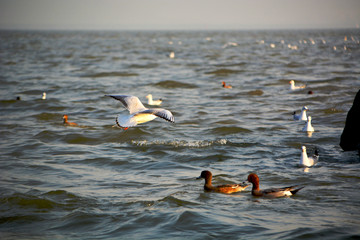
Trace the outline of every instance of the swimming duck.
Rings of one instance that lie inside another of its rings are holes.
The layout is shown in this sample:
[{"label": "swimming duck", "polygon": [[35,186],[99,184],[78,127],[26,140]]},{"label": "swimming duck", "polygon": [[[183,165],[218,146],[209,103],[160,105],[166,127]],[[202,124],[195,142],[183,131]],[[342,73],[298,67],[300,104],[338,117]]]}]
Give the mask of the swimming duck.
[{"label": "swimming duck", "polygon": [[312,119],[311,116],[308,116],[306,124],[302,130],[304,132],[314,132],[314,128],[312,127],[311,120]]},{"label": "swimming duck", "polygon": [[165,109],[160,108],[156,108],[150,109],[144,107],[140,100],[136,96],[120,95],[105,95],[113,98],[120,101],[124,106],[131,114],[127,116],[121,116],[119,115],[116,119],[116,124],[121,128],[125,130],[129,128],[129,127],[133,127],[139,124],[147,122],[153,120],[157,117],[162,118],[170,122],[175,122],[174,118],[171,112]]},{"label": "swimming duck", "polygon": [[148,100],[148,105],[161,105],[162,101],[162,99],[154,100],[153,99],[152,94],[148,94],[146,97]]},{"label": "swimming duck", "polygon": [[293,119],[296,120],[308,121],[307,120],[307,116],[306,111],[310,109],[307,108],[307,106],[303,106],[302,110],[301,111],[300,115],[296,115],[296,111],[294,111],[293,115]]},{"label": "swimming duck", "polygon": [[319,156],[318,150],[316,148],[312,157],[308,157],[307,153],[306,148],[305,146],[302,146],[302,151],[300,161],[300,165],[307,167],[310,167],[314,165],[318,162]]},{"label": "swimming duck", "polygon": [[42,100],[46,100],[46,92],[43,92],[42,99]]},{"label": "swimming duck", "polygon": [[73,122],[68,122],[68,115],[64,114],[66,115],[63,115],[63,122],[65,125],[74,126],[78,126],[78,124]]},{"label": "swimming duck", "polygon": [[224,193],[231,193],[238,192],[242,191],[248,187],[250,185],[244,184],[230,184],[215,186],[213,186],[211,182],[212,180],[212,174],[211,172],[206,170],[207,171],[202,171],[200,176],[196,179],[199,179],[204,178],[205,180],[204,190],[217,192]]},{"label": "swimming duck", "polygon": [[230,85],[226,85],[226,84],[223,80],[222,83],[223,88],[227,88],[230,89],[233,87]]},{"label": "swimming duck", "polygon": [[252,195],[255,196],[274,197],[272,198],[279,197],[290,196],[295,194],[304,187],[296,188],[298,186],[293,186],[281,188],[273,188],[261,190],[259,186],[259,177],[254,173],[252,173],[248,175],[248,181],[252,183],[253,187],[252,188]]},{"label": "swimming duck", "polygon": [[306,85],[299,86],[295,86],[295,81],[294,80],[290,80],[289,84],[290,82],[290,90],[293,90],[302,89],[306,87]]}]

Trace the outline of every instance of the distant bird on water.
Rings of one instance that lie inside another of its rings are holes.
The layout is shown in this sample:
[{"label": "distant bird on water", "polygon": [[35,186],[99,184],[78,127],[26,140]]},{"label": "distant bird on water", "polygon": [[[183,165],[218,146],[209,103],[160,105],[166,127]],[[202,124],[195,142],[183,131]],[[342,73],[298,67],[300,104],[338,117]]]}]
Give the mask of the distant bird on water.
[{"label": "distant bird on water", "polygon": [[148,94],[146,97],[148,100],[148,105],[161,105],[162,101],[162,100],[161,98],[157,100],[153,100],[153,98],[152,94]]},{"label": "distant bird on water", "polygon": [[294,80],[290,80],[289,84],[290,82],[290,90],[295,90],[302,89],[306,87],[306,85],[296,86],[295,85],[295,81]]},{"label": "distant bird on water", "polygon": [[209,171],[202,171],[200,176],[196,179],[199,179],[204,178],[205,180],[204,190],[217,192],[224,193],[231,193],[243,191],[245,189],[250,185],[246,184],[230,184],[215,186],[212,185],[212,173]]},{"label": "distant bird on water", "polygon": [[69,122],[68,119],[68,115],[64,114],[66,115],[63,115],[63,121],[64,125],[73,126],[77,126],[79,125],[73,122]]},{"label": "distant bird on water", "polygon": [[144,107],[140,100],[136,96],[120,95],[105,95],[113,98],[120,101],[128,111],[129,111],[130,115],[124,116],[119,115],[116,119],[117,126],[125,130],[126,130],[130,127],[133,127],[139,124],[147,122],[153,120],[157,117],[163,118],[167,121],[171,122],[175,122],[174,118],[171,112],[165,109],[159,108],[154,108],[150,109]]},{"label": "distant bird on water", "polygon": [[226,84],[223,80],[222,83],[223,88],[227,88],[230,89],[233,87],[230,85],[226,85]]},{"label": "distant bird on water", "polygon": [[46,92],[43,92],[42,99],[42,100],[46,100]]}]

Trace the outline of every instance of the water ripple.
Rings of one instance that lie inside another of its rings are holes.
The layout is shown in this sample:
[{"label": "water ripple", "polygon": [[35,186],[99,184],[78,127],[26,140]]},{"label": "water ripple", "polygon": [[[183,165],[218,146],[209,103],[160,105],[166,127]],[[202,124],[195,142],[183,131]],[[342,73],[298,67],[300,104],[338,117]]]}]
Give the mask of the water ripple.
[{"label": "water ripple", "polygon": [[[0,89],[1,95],[0,154],[0,225],[1,239],[232,239],[332,238],[343,239],[359,237],[359,192],[353,189],[360,184],[358,155],[354,152],[343,152],[338,144],[347,113],[360,86],[359,71],[360,48],[358,30],[345,29],[341,30],[233,31],[119,31],[0,31]],[[147,106],[145,97],[150,93],[155,97],[164,99],[161,106],[174,114],[177,123],[170,124],[158,119],[124,130],[114,127],[116,114],[129,114],[122,104],[103,96],[110,93],[136,95]],[[306,187],[292,198],[268,199],[252,197],[250,189],[232,195],[203,191],[204,182],[195,180],[204,169],[212,171],[214,184],[245,182],[250,171],[259,174],[261,188],[300,184]],[[292,113],[306,105],[316,130],[311,138],[301,130],[305,123],[292,120]],[[320,152],[320,159],[317,165],[305,171],[298,164],[303,144],[311,154],[316,146]],[[308,85],[304,90],[289,91],[289,80]],[[62,117],[66,113],[79,127],[63,126]],[[222,89],[221,81],[234,85],[232,89]],[[47,100],[41,100],[42,92],[47,92]],[[174,58],[168,57],[171,52],[176,53]]]}]

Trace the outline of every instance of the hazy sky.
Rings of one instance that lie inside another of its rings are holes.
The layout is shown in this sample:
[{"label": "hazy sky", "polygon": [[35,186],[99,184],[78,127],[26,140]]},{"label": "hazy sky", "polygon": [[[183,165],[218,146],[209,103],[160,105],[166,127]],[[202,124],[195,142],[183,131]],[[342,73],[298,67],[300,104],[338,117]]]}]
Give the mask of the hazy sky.
[{"label": "hazy sky", "polygon": [[0,29],[101,29],[105,30],[118,29],[167,29],[171,30],[188,29],[269,29],[286,28],[290,29],[303,28],[354,28],[360,26],[360,0],[354,0],[231,0],[0,0]]}]

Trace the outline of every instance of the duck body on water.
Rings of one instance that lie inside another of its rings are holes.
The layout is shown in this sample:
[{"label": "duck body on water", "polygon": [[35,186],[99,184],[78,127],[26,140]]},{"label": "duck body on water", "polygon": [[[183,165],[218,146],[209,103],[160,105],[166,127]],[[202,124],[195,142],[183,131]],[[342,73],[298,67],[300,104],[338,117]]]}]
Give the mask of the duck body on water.
[{"label": "duck body on water", "polygon": [[200,179],[204,178],[205,179],[204,190],[208,191],[212,191],[216,192],[229,194],[231,193],[240,192],[246,189],[249,185],[244,183],[240,184],[230,184],[214,186],[212,184],[212,174],[210,171],[204,170],[206,171],[202,171],[200,176],[196,179]]},{"label": "duck body on water", "polygon": [[258,197],[268,197],[273,198],[280,197],[291,196],[295,194],[304,187],[298,187],[297,185],[293,186],[286,187],[280,188],[272,188],[261,190],[260,187],[259,182],[259,178],[256,173],[252,173],[248,175],[248,179],[247,180],[253,185],[252,190],[252,195]]},{"label": "duck body on water", "polygon": [[74,122],[69,122],[68,119],[68,115],[66,114],[64,115],[63,116],[63,121],[64,125],[73,126],[78,126],[78,124]]},{"label": "duck body on water", "polygon": [[232,89],[232,86],[227,84],[223,81],[222,80],[222,84],[223,88]]}]

